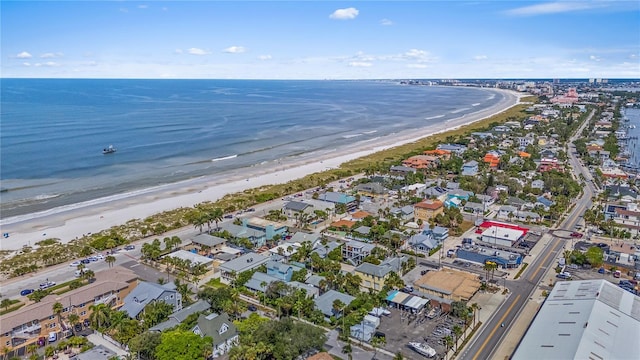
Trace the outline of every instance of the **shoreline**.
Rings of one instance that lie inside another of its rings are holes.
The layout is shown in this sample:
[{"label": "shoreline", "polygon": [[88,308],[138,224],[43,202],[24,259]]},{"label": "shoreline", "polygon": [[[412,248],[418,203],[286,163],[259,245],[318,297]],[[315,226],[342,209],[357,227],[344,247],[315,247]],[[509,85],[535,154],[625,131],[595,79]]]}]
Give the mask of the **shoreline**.
[{"label": "shoreline", "polygon": [[225,195],[263,186],[284,183],[312,174],[339,167],[342,163],[394,147],[418,141],[423,138],[465,126],[498,114],[520,103],[520,98],[527,95],[505,90],[490,89],[504,94],[504,100],[486,109],[437,124],[414,130],[405,131],[379,138],[375,142],[369,141],[358,142],[336,150],[305,154],[275,165],[271,162],[244,168],[236,174],[223,177],[211,175],[121,194],[105,199],[96,199],[29,214],[0,219],[1,233],[10,233],[10,237],[0,242],[0,250],[17,250],[26,245],[30,246],[43,239],[58,238],[63,244],[89,233],[94,233],[123,224],[132,219],[141,219],[166,211],[193,206],[204,201],[216,201]]}]

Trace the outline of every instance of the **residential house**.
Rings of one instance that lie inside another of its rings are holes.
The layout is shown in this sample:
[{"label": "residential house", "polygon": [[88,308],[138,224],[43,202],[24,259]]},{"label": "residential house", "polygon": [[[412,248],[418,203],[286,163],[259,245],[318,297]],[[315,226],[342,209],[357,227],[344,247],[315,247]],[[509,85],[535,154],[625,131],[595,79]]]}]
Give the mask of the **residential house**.
[{"label": "residential house", "polygon": [[550,200],[543,196],[538,196],[535,205],[536,207],[540,206],[541,208],[542,206],[545,211],[549,211],[551,206],[555,203],[551,200]]},{"label": "residential house", "polygon": [[449,234],[448,235],[449,230],[448,228],[439,226],[435,226],[433,229],[429,227],[425,227],[421,234],[425,235],[432,236],[435,240],[441,243],[447,239]]},{"label": "residential house", "polygon": [[[39,339],[48,337],[50,333],[56,333],[60,339],[71,327],[67,319],[70,314],[78,314],[80,323],[89,318],[92,305],[107,304],[111,309],[116,309],[123,305],[123,300],[137,285],[137,276],[131,270],[118,266],[110,269],[96,272],[94,282],[60,295],[48,295],[39,302],[30,303],[18,309],[2,315],[0,322],[0,341],[3,347],[9,351],[24,352],[27,346],[37,343]],[[63,304],[63,309],[59,317],[53,313],[53,305],[57,302]]]},{"label": "residential house", "polygon": [[343,244],[336,241],[332,241],[324,244],[320,242],[315,243],[314,247],[311,253],[316,253],[320,256],[319,257],[323,259],[327,257],[329,253],[337,248],[339,248],[344,245]]},{"label": "residential house", "polygon": [[507,219],[512,220],[516,215],[517,210],[518,212],[518,208],[514,206],[508,205],[504,205],[499,208],[498,213],[498,217],[502,219]]},{"label": "residential house", "polygon": [[500,155],[493,153],[489,152],[491,153],[487,153],[483,159],[484,162],[488,164],[491,169],[497,169],[498,166],[500,162]]},{"label": "residential house", "polygon": [[320,241],[321,237],[319,234],[313,233],[308,233],[299,231],[293,234],[290,239],[285,240],[286,243],[291,244],[293,243],[302,244],[305,242],[309,242],[313,246],[316,242]]},{"label": "residential house", "polygon": [[276,255],[281,256],[285,262],[288,262],[290,257],[297,252],[301,245],[300,243],[292,242],[285,242],[268,250],[272,259]]},{"label": "residential house", "polygon": [[206,249],[208,253],[219,253],[226,244],[226,239],[204,233],[195,236],[191,238],[191,242],[203,251]]},{"label": "residential house", "polygon": [[534,212],[528,211],[517,211],[516,214],[516,218],[518,221],[525,222],[530,222],[539,223],[542,219],[542,217],[538,214]]},{"label": "residential house", "polygon": [[171,314],[167,320],[159,324],[149,328],[149,331],[154,331],[161,332],[167,329],[173,328],[177,326],[187,319],[191,315],[197,313],[203,313],[209,310],[211,305],[205,300],[198,300],[198,301],[182,309]]},{"label": "residential house", "polygon": [[466,202],[463,208],[463,211],[475,214],[483,214],[485,208],[484,204],[472,202]]},{"label": "residential house", "polygon": [[108,360],[116,358],[119,358],[117,354],[113,351],[102,345],[98,345],[93,347],[86,351],[80,353],[73,357],[74,360]]},{"label": "residential house", "polygon": [[427,254],[432,250],[438,247],[442,243],[432,237],[434,236],[421,234],[417,234],[410,237],[407,243],[413,251],[420,253]]},{"label": "residential house", "polygon": [[408,158],[402,161],[403,166],[409,167],[415,169],[427,169],[437,167],[440,162],[439,158],[435,156],[427,155],[416,155]]},{"label": "residential house", "polygon": [[282,211],[289,219],[293,219],[298,217],[301,213],[311,214],[315,210],[313,205],[307,202],[297,201],[289,201],[284,204]]},{"label": "residential house", "polygon": [[437,199],[441,201],[445,201],[448,190],[439,186],[432,186],[425,189],[421,192],[422,197],[430,199]]},{"label": "residential house", "polygon": [[510,196],[506,199],[505,204],[513,206],[517,208],[518,209],[522,209],[526,203],[526,201],[519,198]]},{"label": "residential house", "polygon": [[[470,197],[474,195],[474,192],[458,189],[448,191],[447,196],[447,200],[443,203],[448,207],[454,206],[455,208],[459,207],[462,201],[468,201]],[[456,199],[459,201],[452,201]]]},{"label": "residential house", "polygon": [[463,164],[461,175],[466,176],[476,176],[478,173],[478,162],[474,160],[472,160]]},{"label": "residential house", "polygon": [[219,357],[229,352],[231,348],[239,344],[239,333],[236,327],[226,313],[218,314],[213,314],[207,315],[200,315],[195,326],[192,330],[195,334],[204,337],[210,337],[212,340],[212,357]]},{"label": "residential house", "polygon": [[435,148],[438,150],[444,150],[449,151],[459,156],[463,155],[465,151],[466,152],[467,148],[465,145],[455,144],[440,144]]},{"label": "residential house", "polygon": [[442,201],[436,200],[426,200],[421,202],[414,205],[414,217],[416,220],[420,220],[424,223],[428,223],[429,220],[444,211],[444,205]]},{"label": "residential house", "polygon": [[248,218],[242,219],[243,225],[250,229],[258,231],[265,232],[266,240],[270,240],[274,238],[274,236],[279,235],[281,239],[284,238],[288,230],[288,226],[285,224],[257,217]]},{"label": "residential house", "polygon": [[221,282],[225,284],[231,284],[236,279],[237,275],[243,272],[252,270],[268,262],[270,258],[254,252],[250,252],[228,262],[222,264],[218,267],[221,273]]},{"label": "residential house", "polygon": [[371,254],[371,252],[375,247],[375,245],[354,240],[345,242],[342,248],[342,255],[344,260],[349,262],[352,264],[357,265],[361,264],[364,258]]},{"label": "residential house", "polygon": [[407,205],[399,208],[397,207],[393,207],[390,209],[390,213],[404,222],[413,220],[414,216],[414,207],[411,205]]},{"label": "residential house", "polygon": [[360,184],[355,187],[355,190],[360,194],[366,196],[374,197],[378,196],[387,195],[388,191],[381,183],[373,182],[370,183]]},{"label": "residential house", "polygon": [[356,240],[365,241],[369,241],[370,231],[371,233],[371,228],[367,226],[360,226],[352,231],[348,236],[348,237]]},{"label": "residential house", "polygon": [[447,150],[437,149],[433,149],[435,150],[427,150],[423,152],[424,155],[428,155],[437,157],[438,158],[443,160],[447,160],[450,159],[451,155],[451,151]]},{"label": "residential house", "polygon": [[416,173],[416,169],[406,166],[391,166],[390,169],[390,175],[393,176],[401,176],[403,177],[413,173]]},{"label": "residential house", "polygon": [[257,271],[252,274],[252,276],[244,285],[245,288],[252,291],[257,292],[265,293],[268,287],[274,282],[280,281],[282,282],[283,280],[271,275],[269,275],[259,271]]},{"label": "residential house", "polygon": [[282,281],[287,282],[291,281],[291,278],[294,272],[300,270],[299,268],[292,265],[274,261],[268,261],[266,264],[267,270],[267,274],[276,278]]},{"label": "residential house", "polygon": [[355,300],[356,297],[333,290],[329,290],[320,296],[314,299],[315,307],[319,310],[324,314],[327,321],[332,317],[339,318],[342,316],[343,309],[335,309],[334,304],[335,300],[339,300],[345,307],[351,304],[351,302]]},{"label": "residential house", "polygon": [[336,192],[325,192],[327,193],[320,194],[319,197],[320,200],[327,201],[337,205],[345,206],[348,212],[355,210],[357,206],[357,202],[355,197],[347,194]]},{"label": "residential house", "polygon": [[252,229],[247,227],[246,222],[241,225],[237,225],[232,223],[222,223],[220,226],[220,232],[227,231],[233,238],[238,239],[247,238],[255,247],[259,247],[263,246],[266,242],[267,238],[266,233],[263,231]]},{"label": "residential house", "polygon": [[554,170],[562,172],[563,170],[562,165],[557,158],[542,158],[539,165],[538,170],[540,172],[544,172]]},{"label": "residential house", "polygon": [[126,312],[129,317],[133,319],[136,319],[146,306],[154,302],[161,301],[173,306],[173,311],[178,311],[182,309],[182,295],[177,291],[174,283],[161,284],[150,282],[139,282],[138,286],[125,297],[123,305],[119,310]]},{"label": "residential house", "polygon": [[545,185],[543,180],[540,179],[532,181],[531,186],[532,189],[536,189],[543,190]]},{"label": "residential house", "polygon": [[359,276],[362,279],[361,286],[364,289],[373,289],[378,291],[384,287],[385,280],[388,278],[389,274],[393,270],[390,266],[376,265],[367,262],[363,262],[354,269],[354,274]]}]

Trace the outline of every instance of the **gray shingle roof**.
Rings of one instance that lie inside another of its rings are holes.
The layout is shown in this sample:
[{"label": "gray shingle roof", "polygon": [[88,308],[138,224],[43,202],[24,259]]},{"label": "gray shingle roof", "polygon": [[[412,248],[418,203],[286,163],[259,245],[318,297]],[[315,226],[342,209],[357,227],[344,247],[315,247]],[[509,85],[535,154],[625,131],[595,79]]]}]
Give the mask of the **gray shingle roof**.
[{"label": "gray shingle roof", "polygon": [[165,291],[173,291],[178,295],[175,289],[175,285],[172,283],[162,285],[149,282],[141,282],[124,298],[124,303],[120,310],[126,312],[131,318],[135,318],[144,308],[147,305],[153,301],[157,300]]},{"label": "gray shingle roof", "polygon": [[300,212],[305,210],[308,207],[314,206],[308,203],[296,201],[288,201],[284,206],[285,209],[287,209]]},{"label": "gray shingle roof", "polygon": [[199,234],[191,239],[193,243],[194,243],[205,246],[213,247],[217,245],[225,243],[226,241],[225,239],[207,234]]},{"label": "gray shingle roof", "polygon": [[376,277],[382,278],[392,270],[390,266],[381,266],[372,264],[365,262],[364,262],[355,268],[355,272],[356,271]]},{"label": "gray shingle roof", "polygon": [[[222,344],[238,334],[238,330],[226,313],[219,314],[202,315],[198,318],[197,325],[203,337],[208,336],[212,337],[214,345]],[[220,334],[220,330],[225,323],[228,327],[227,331]]]},{"label": "gray shingle roof", "polygon": [[333,304],[336,299],[339,299],[343,304],[348,305],[356,298],[352,296],[334,290],[330,290],[314,300],[316,308],[320,310],[323,314],[329,317],[334,316],[333,308]]},{"label": "gray shingle roof", "polygon": [[254,252],[250,252],[239,257],[235,259],[220,265],[219,268],[224,271],[240,273],[254,268],[259,266],[267,262],[270,258]]},{"label": "gray shingle roof", "polygon": [[199,300],[193,304],[178,311],[170,315],[168,320],[153,327],[149,328],[149,331],[158,331],[160,332],[166,329],[172,328],[176,326],[185,320],[190,315],[198,312],[202,312],[206,311],[210,308],[210,304],[203,300]]},{"label": "gray shingle roof", "polygon": [[273,282],[277,281],[281,281],[281,280],[273,276],[257,271],[252,276],[247,282],[244,286],[249,289],[254,291],[265,292],[267,287]]}]

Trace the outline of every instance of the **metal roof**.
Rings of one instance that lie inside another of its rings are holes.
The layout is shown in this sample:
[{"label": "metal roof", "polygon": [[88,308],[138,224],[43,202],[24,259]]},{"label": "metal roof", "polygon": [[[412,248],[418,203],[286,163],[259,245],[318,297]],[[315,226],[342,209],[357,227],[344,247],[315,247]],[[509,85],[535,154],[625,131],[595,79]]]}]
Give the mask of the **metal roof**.
[{"label": "metal roof", "polygon": [[530,359],[533,353],[536,359],[637,359],[640,349],[640,298],[604,280],[598,280],[589,280],[558,282],[554,287],[513,355],[512,359]]}]

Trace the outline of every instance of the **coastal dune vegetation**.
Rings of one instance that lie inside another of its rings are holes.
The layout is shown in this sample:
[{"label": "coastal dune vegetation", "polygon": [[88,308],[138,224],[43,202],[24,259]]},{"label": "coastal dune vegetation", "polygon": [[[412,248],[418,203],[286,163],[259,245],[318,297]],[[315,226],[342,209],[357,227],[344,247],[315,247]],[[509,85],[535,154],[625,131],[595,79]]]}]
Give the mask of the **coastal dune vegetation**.
[{"label": "coastal dune vegetation", "polygon": [[312,188],[324,187],[330,182],[360,174],[371,174],[388,171],[390,166],[399,164],[403,159],[436,147],[439,143],[456,141],[468,135],[472,132],[486,130],[508,121],[521,120],[527,116],[524,110],[528,107],[530,102],[535,102],[535,97],[521,98],[521,103],[493,116],[448,131],[427,136],[419,140],[384,150],[343,163],[340,167],[311,174],[289,182],[264,186],[226,195],[215,202],[205,201],[193,207],[183,207],[155,214],[143,219],[133,219],[123,224],[75,239],[64,245],[56,239],[46,239],[32,247],[25,247],[18,251],[5,251],[0,254],[0,271],[4,277],[13,277],[36,271],[41,268],[55,265],[100,251],[111,249],[148,237],[159,236],[165,232],[187,226],[207,227],[222,220],[222,215]]}]

